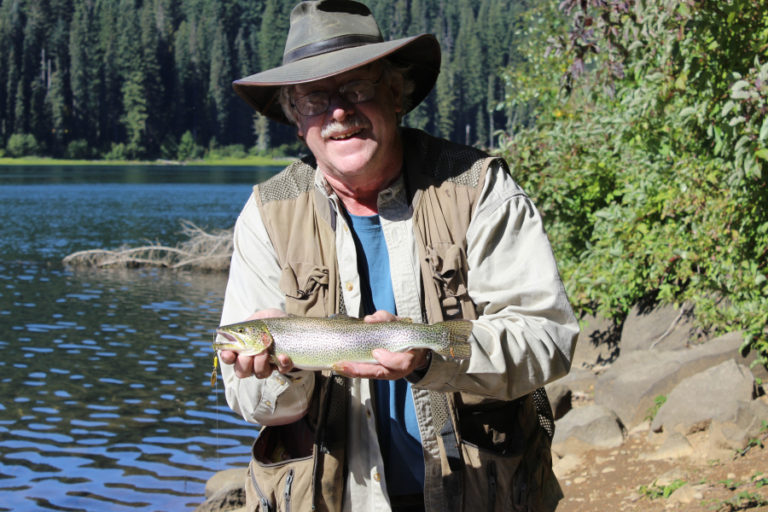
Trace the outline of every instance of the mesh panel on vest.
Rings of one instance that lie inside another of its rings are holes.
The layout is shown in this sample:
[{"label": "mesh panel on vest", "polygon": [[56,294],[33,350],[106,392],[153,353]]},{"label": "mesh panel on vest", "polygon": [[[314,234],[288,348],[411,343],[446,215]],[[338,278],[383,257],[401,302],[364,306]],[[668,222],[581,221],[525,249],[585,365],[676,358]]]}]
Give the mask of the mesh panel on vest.
[{"label": "mesh panel on vest", "polygon": [[555,425],[549,401],[545,389],[542,387],[537,389],[532,393],[535,406],[537,413],[539,423],[543,429],[547,432],[549,438],[552,439],[554,435]]},{"label": "mesh panel on vest", "polygon": [[441,432],[444,426],[447,421],[450,421],[447,399],[444,393],[433,391],[429,392],[431,410],[435,429],[437,432]]},{"label": "mesh panel on vest", "polygon": [[303,161],[296,161],[291,164],[283,171],[258,186],[261,202],[265,204],[271,201],[277,201],[294,199],[303,193],[310,191],[314,185],[314,177],[315,169]]},{"label": "mesh panel on vest", "polygon": [[437,164],[429,166],[430,174],[439,180],[446,180],[463,186],[474,187],[478,185],[486,154],[476,149],[456,144],[446,141],[426,136],[417,137],[418,153],[423,162],[437,162]]}]

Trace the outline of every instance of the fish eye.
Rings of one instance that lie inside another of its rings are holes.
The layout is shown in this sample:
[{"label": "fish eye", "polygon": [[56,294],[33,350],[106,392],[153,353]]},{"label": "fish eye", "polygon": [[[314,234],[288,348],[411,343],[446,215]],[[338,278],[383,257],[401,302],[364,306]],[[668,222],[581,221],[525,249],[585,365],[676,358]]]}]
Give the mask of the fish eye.
[{"label": "fish eye", "polygon": [[238,332],[242,334],[243,333],[245,333],[245,329],[241,327],[242,328],[238,328]]}]

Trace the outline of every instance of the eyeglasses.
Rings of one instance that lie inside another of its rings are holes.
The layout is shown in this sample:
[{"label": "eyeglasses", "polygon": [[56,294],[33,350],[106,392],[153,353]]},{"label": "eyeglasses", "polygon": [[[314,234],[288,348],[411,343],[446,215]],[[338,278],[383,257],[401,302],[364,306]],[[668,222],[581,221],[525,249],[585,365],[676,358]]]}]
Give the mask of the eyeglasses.
[{"label": "eyeglasses", "polygon": [[[376,93],[376,88],[381,81],[383,73],[376,80],[364,79],[349,82],[339,87],[336,94],[348,102],[354,104],[362,103],[372,100]],[[299,113],[305,116],[315,116],[327,112],[331,102],[332,93],[328,91],[316,91],[292,99],[291,104]]]}]

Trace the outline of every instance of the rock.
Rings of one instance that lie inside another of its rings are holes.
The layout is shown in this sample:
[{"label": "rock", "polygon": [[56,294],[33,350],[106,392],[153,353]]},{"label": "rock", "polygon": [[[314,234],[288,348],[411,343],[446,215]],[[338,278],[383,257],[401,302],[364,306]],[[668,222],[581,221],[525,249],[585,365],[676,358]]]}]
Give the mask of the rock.
[{"label": "rock", "polygon": [[573,392],[579,392],[591,395],[594,391],[595,384],[597,380],[597,376],[591,371],[587,369],[572,367],[568,374],[555,382],[556,383],[565,386]]},{"label": "rock", "polygon": [[636,305],[628,315],[623,325],[620,344],[621,353],[626,354],[633,351],[654,349],[661,350],[669,350],[685,348],[690,340],[698,334],[693,323],[692,306],[686,303],[681,307],[675,307],[671,305],[664,305],[652,309]]},{"label": "rock", "polygon": [[683,380],[670,392],[666,401],[660,408],[651,425],[653,432],[678,430],[685,434],[706,428],[714,420],[722,422],[735,422],[738,412],[738,401],[749,401],[753,399],[754,379],[748,368],[731,359]]},{"label": "rock", "polygon": [[643,454],[639,457],[644,460],[651,460],[674,459],[690,456],[694,453],[693,447],[685,436],[677,432],[672,432],[665,440],[662,444],[655,452],[648,454]]},{"label": "rock", "polygon": [[564,416],[569,411],[572,409],[572,391],[558,380],[545,386],[546,393],[553,413],[554,419],[557,420]]},{"label": "rock", "polygon": [[708,450],[714,453],[724,450],[741,451],[748,446],[751,440],[759,437],[763,428],[763,422],[768,420],[768,405],[761,401],[752,401],[746,402],[742,401],[736,403],[736,412],[734,421],[724,421],[717,419],[711,421]]},{"label": "rock", "polygon": [[689,504],[695,501],[699,501],[703,499],[703,490],[706,489],[706,485],[698,485],[694,486],[690,485],[684,485],[673,492],[668,498],[668,502],[672,503]]},{"label": "rock", "polygon": [[625,426],[632,427],[645,419],[647,412],[654,404],[655,396],[666,395],[682,380],[686,378],[730,359],[741,359],[738,350],[741,344],[741,337],[725,336],[710,341],[704,344],[685,349],[665,351],[638,351],[622,354],[614,364],[598,377],[595,386],[595,403],[614,411]]},{"label": "rock", "polygon": [[581,328],[572,362],[572,368],[590,368],[612,362],[618,357],[618,344],[620,335],[619,331],[613,322],[599,316],[586,315],[579,320]]},{"label": "rock", "polygon": [[211,496],[221,489],[227,487],[234,485],[238,485],[244,488],[247,471],[247,467],[242,467],[240,468],[233,468],[220,471],[216,473],[206,482],[205,491],[206,498]]},{"label": "rock", "polygon": [[561,458],[554,456],[553,459],[553,471],[557,478],[560,479],[566,476],[574,470],[581,466],[583,463],[583,459],[578,455],[568,453]]},{"label": "rock", "polygon": [[217,472],[207,481],[205,489],[206,501],[196,508],[194,512],[215,512],[238,511],[245,506],[245,489],[244,489],[247,467],[241,468],[233,468]]},{"label": "rock", "polygon": [[245,490],[243,485],[230,485],[217,491],[204,502],[195,509],[195,512],[220,512],[237,511],[241,509],[245,506]]},{"label": "rock", "polygon": [[574,454],[579,454],[593,448],[612,448],[620,446],[624,439],[624,431],[616,415],[611,411],[599,405],[591,405],[571,410],[557,422],[552,447],[553,451],[559,455]]},{"label": "rock", "polygon": [[679,468],[675,468],[658,477],[653,483],[655,485],[659,487],[665,487],[672,484],[674,482],[680,480],[686,480],[687,477],[685,472]]}]

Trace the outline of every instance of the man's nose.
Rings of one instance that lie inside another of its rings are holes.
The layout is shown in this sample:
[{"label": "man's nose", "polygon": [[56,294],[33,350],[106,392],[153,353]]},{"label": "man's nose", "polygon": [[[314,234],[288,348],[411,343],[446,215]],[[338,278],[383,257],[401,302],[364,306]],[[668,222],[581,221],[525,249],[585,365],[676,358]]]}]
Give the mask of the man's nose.
[{"label": "man's nose", "polygon": [[329,100],[329,109],[334,119],[339,120],[343,120],[348,115],[354,112],[354,104],[339,94],[333,94]]}]

